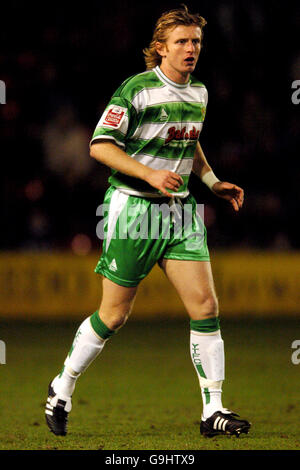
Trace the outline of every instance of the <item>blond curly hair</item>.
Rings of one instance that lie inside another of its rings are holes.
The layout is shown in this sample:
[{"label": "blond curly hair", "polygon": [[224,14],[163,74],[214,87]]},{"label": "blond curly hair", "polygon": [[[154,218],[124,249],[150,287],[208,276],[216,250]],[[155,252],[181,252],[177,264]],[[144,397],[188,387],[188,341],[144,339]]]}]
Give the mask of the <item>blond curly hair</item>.
[{"label": "blond curly hair", "polygon": [[144,49],[143,52],[147,70],[149,70],[160,64],[162,59],[156,48],[156,43],[158,42],[162,43],[166,41],[167,37],[167,32],[177,26],[182,25],[188,26],[193,25],[200,27],[203,36],[203,28],[207,23],[205,19],[197,13],[195,14],[190,13],[187,7],[183,3],[182,8],[164,12],[157,21],[149,47]]}]

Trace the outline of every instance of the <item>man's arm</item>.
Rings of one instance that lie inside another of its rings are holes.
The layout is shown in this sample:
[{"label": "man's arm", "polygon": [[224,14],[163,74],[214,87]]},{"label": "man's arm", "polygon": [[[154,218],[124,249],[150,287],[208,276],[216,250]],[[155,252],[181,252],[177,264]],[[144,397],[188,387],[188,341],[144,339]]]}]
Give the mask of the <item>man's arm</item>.
[{"label": "man's arm", "polygon": [[208,163],[205,156],[203,151],[199,142],[197,142],[196,150],[195,152],[193,166],[192,171],[202,180],[203,176],[210,171],[212,171],[212,169]]},{"label": "man's arm", "polygon": [[173,197],[167,190],[168,189],[175,191],[183,184],[182,178],[176,173],[166,170],[155,170],[133,159],[121,149],[111,142],[103,141],[94,143],[90,147],[90,156],[105,165],[129,176],[141,179],[160,191],[167,197]]},{"label": "man's arm", "polygon": [[210,182],[208,185],[214,194],[230,202],[234,210],[237,211],[242,207],[244,199],[244,193],[243,189],[234,184],[226,182],[222,182],[217,179],[214,174],[211,167],[208,163],[203,151],[199,142],[197,142],[192,171],[204,182],[208,181]]}]

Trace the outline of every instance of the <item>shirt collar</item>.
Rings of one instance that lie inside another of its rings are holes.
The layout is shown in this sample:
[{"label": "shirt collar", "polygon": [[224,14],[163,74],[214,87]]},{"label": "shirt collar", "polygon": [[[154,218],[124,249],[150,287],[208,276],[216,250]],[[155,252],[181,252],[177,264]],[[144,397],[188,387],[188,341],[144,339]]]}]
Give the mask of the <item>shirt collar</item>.
[{"label": "shirt collar", "polygon": [[163,73],[158,65],[153,69],[153,70],[157,73],[158,77],[165,83],[169,85],[173,86],[177,88],[185,88],[189,86],[190,82],[190,80],[188,83],[184,84],[180,84],[175,82],[171,80]]}]

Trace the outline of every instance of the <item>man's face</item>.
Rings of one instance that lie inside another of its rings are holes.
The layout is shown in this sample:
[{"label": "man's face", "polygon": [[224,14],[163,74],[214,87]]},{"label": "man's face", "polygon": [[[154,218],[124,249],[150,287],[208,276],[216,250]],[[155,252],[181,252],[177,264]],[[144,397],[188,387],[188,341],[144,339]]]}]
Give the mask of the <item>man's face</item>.
[{"label": "man's face", "polygon": [[201,48],[201,31],[200,27],[193,25],[187,26],[183,25],[179,25],[169,32],[165,43],[157,43],[157,50],[162,57],[161,68],[164,74],[172,80],[185,83],[188,80],[189,74],[193,72],[197,63]]}]

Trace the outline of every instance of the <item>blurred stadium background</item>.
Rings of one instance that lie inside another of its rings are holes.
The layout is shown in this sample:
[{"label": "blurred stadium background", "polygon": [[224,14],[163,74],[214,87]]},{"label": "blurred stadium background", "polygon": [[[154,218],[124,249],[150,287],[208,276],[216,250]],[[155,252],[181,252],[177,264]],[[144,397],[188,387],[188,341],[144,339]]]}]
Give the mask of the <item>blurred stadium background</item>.
[{"label": "blurred stadium background", "polygon": [[[87,1],[84,6],[66,2],[52,3],[45,13],[43,4],[11,1],[4,9],[1,29],[0,78],[6,85],[6,105],[0,105],[1,170],[1,193],[0,272],[1,278],[0,315],[27,317],[43,314],[77,314],[98,304],[100,279],[92,272],[102,247],[94,232],[97,222],[96,211],[106,189],[109,170],[88,158],[89,139],[108,100],[119,84],[129,76],[144,70],[142,50],[149,42],[156,18],[164,11],[178,6],[179,2],[167,1],[146,3],[119,1],[111,3]],[[221,179],[235,182],[245,189],[245,206],[238,216],[192,177],[190,188],[199,201],[205,204],[205,216],[217,287],[225,311],[229,313],[247,311],[251,313],[298,312],[299,292],[297,281],[299,273],[300,226],[297,221],[300,182],[299,145],[300,132],[299,109],[291,100],[293,80],[300,79],[300,53],[298,37],[300,21],[300,10],[295,2],[233,1],[186,2],[191,10],[200,12],[207,20],[202,51],[196,73],[209,89],[209,103],[201,143],[216,173]],[[143,295],[155,289],[155,283],[147,281]],[[161,289],[160,302],[168,297],[168,292]],[[231,262],[231,251],[236,253],[237,261]],[[165,311],[163,302],[159,310]]]},{"label": "blurred stadium background", "polygon": [[[180,2],[167,1],[62,2],[49,4],[11,0],[1,8],[0,48],[0,79],[6,83],[6,104],[0,104],[1,200],[0,263],[0,338],[7,344],[7,365],[2,370],[2,448],[31,448],[41,434],[42,409],[36,406],[43,400],[48,379],[60,367],[79,321],[98,308],[101,291],[100,278],[93,272],[102,246],[96,235],[96,210],[106,190],[109,170],[89,159],[89,140],[108,100],[124,79],[145,69],[142,50],[150,41],[155,20],[163,11],[180,6]],[[291,342],[299,336],[300,226],[298,222],[300,173],[299,146],[300,133],[299,106],[292,103],[292,82],[300,78],[300,48],[299,43],[300,9],[296,2],[205,0],[184,2],[207,19],[202,50],[195,75],[208,87],[209,103],[200,143],[219,178],[237,183],[245,189],[245,206],[238,215],[193,178],[189,186],[199,202],[205,203],[205,220],[225,335],[228,339],[228,364],[235,377],[228,390],[235,406],[235,392],[240,405],[262,426],[268,426],[268,436],[282,438],[278,448],[297,446],[294,442],[286,444],[290,429],[291,410],[299,410],[298,369],[290,360]],[[155,269],[141,285],[131,320],[147,320],[147,346],[140,339],[140,326],[127,325],[118,340],[131,372],[123,362],[115,373],[127,383],[131,373],[133,386],[139,379],[137,390],[142,388],[142,381],[132,372],[139,368],[146,375],[145,363],[154,368],[146,395],[148,399],[153,377],[168,355],[162,340],[168,328],[175,334],[170,350],[180,367],[172,369],[173,386],[185,370],[195,388],[183,391],[192,395],[197,386],[188,357],[187,336],[178,347],[182,332],[182,319],[186,319],[183,306],[159,270]],[[121,400],[120,409],[128,406],[126,386],[120,391],[116,382],[108,381],[119,351],[112,346],[102,366],[109,388],[102,392],[108,401],[111,396]],[[84,411],[86,397],[83,393],[78,415],[74,415],[82,447],[95,445],[86,441],[81,426],[82,419],[89,419]],[[93,370],[83,378],[83,389],[93,394],[88,380],[95,380],[102,387],[101,377]],[[161,396],[176,396],[170,384],[162,380]],[[26,409],[11,411],[11,401],[26,403]],[[54,440],[40,442],[36,448],[55,448]],[[266,448],[265,433],[252,448]],[[150,413],[157,399],[151,388],[153,403],[142,403]],[[114,426],[120,416],[118,407],[109,436],[115,438]],[[174,419],[186,419],[177,413],[174,398]],[[152,322],[155,317],[175,323]],[[183,413],[194,420],[192,408]],[[195,441],[185,443],[194,447],[199,435],[195,432]],[[297,438],[298,421],[294,421],[294,434]],[[37,386],[32,396],[32,380]],[[289,397],[288,403],[282,402],[282,396]],[[184,360],[180,354],[184,350],[187,356]],[[142,426],[138,416],[135,426]],[[62,320],[72,323],[63,327]],[[290,378],[284,381],[285,370]],[[146,445],[141,437],[140,448]],[[69,446],[76,449],[77,441]]]}]

